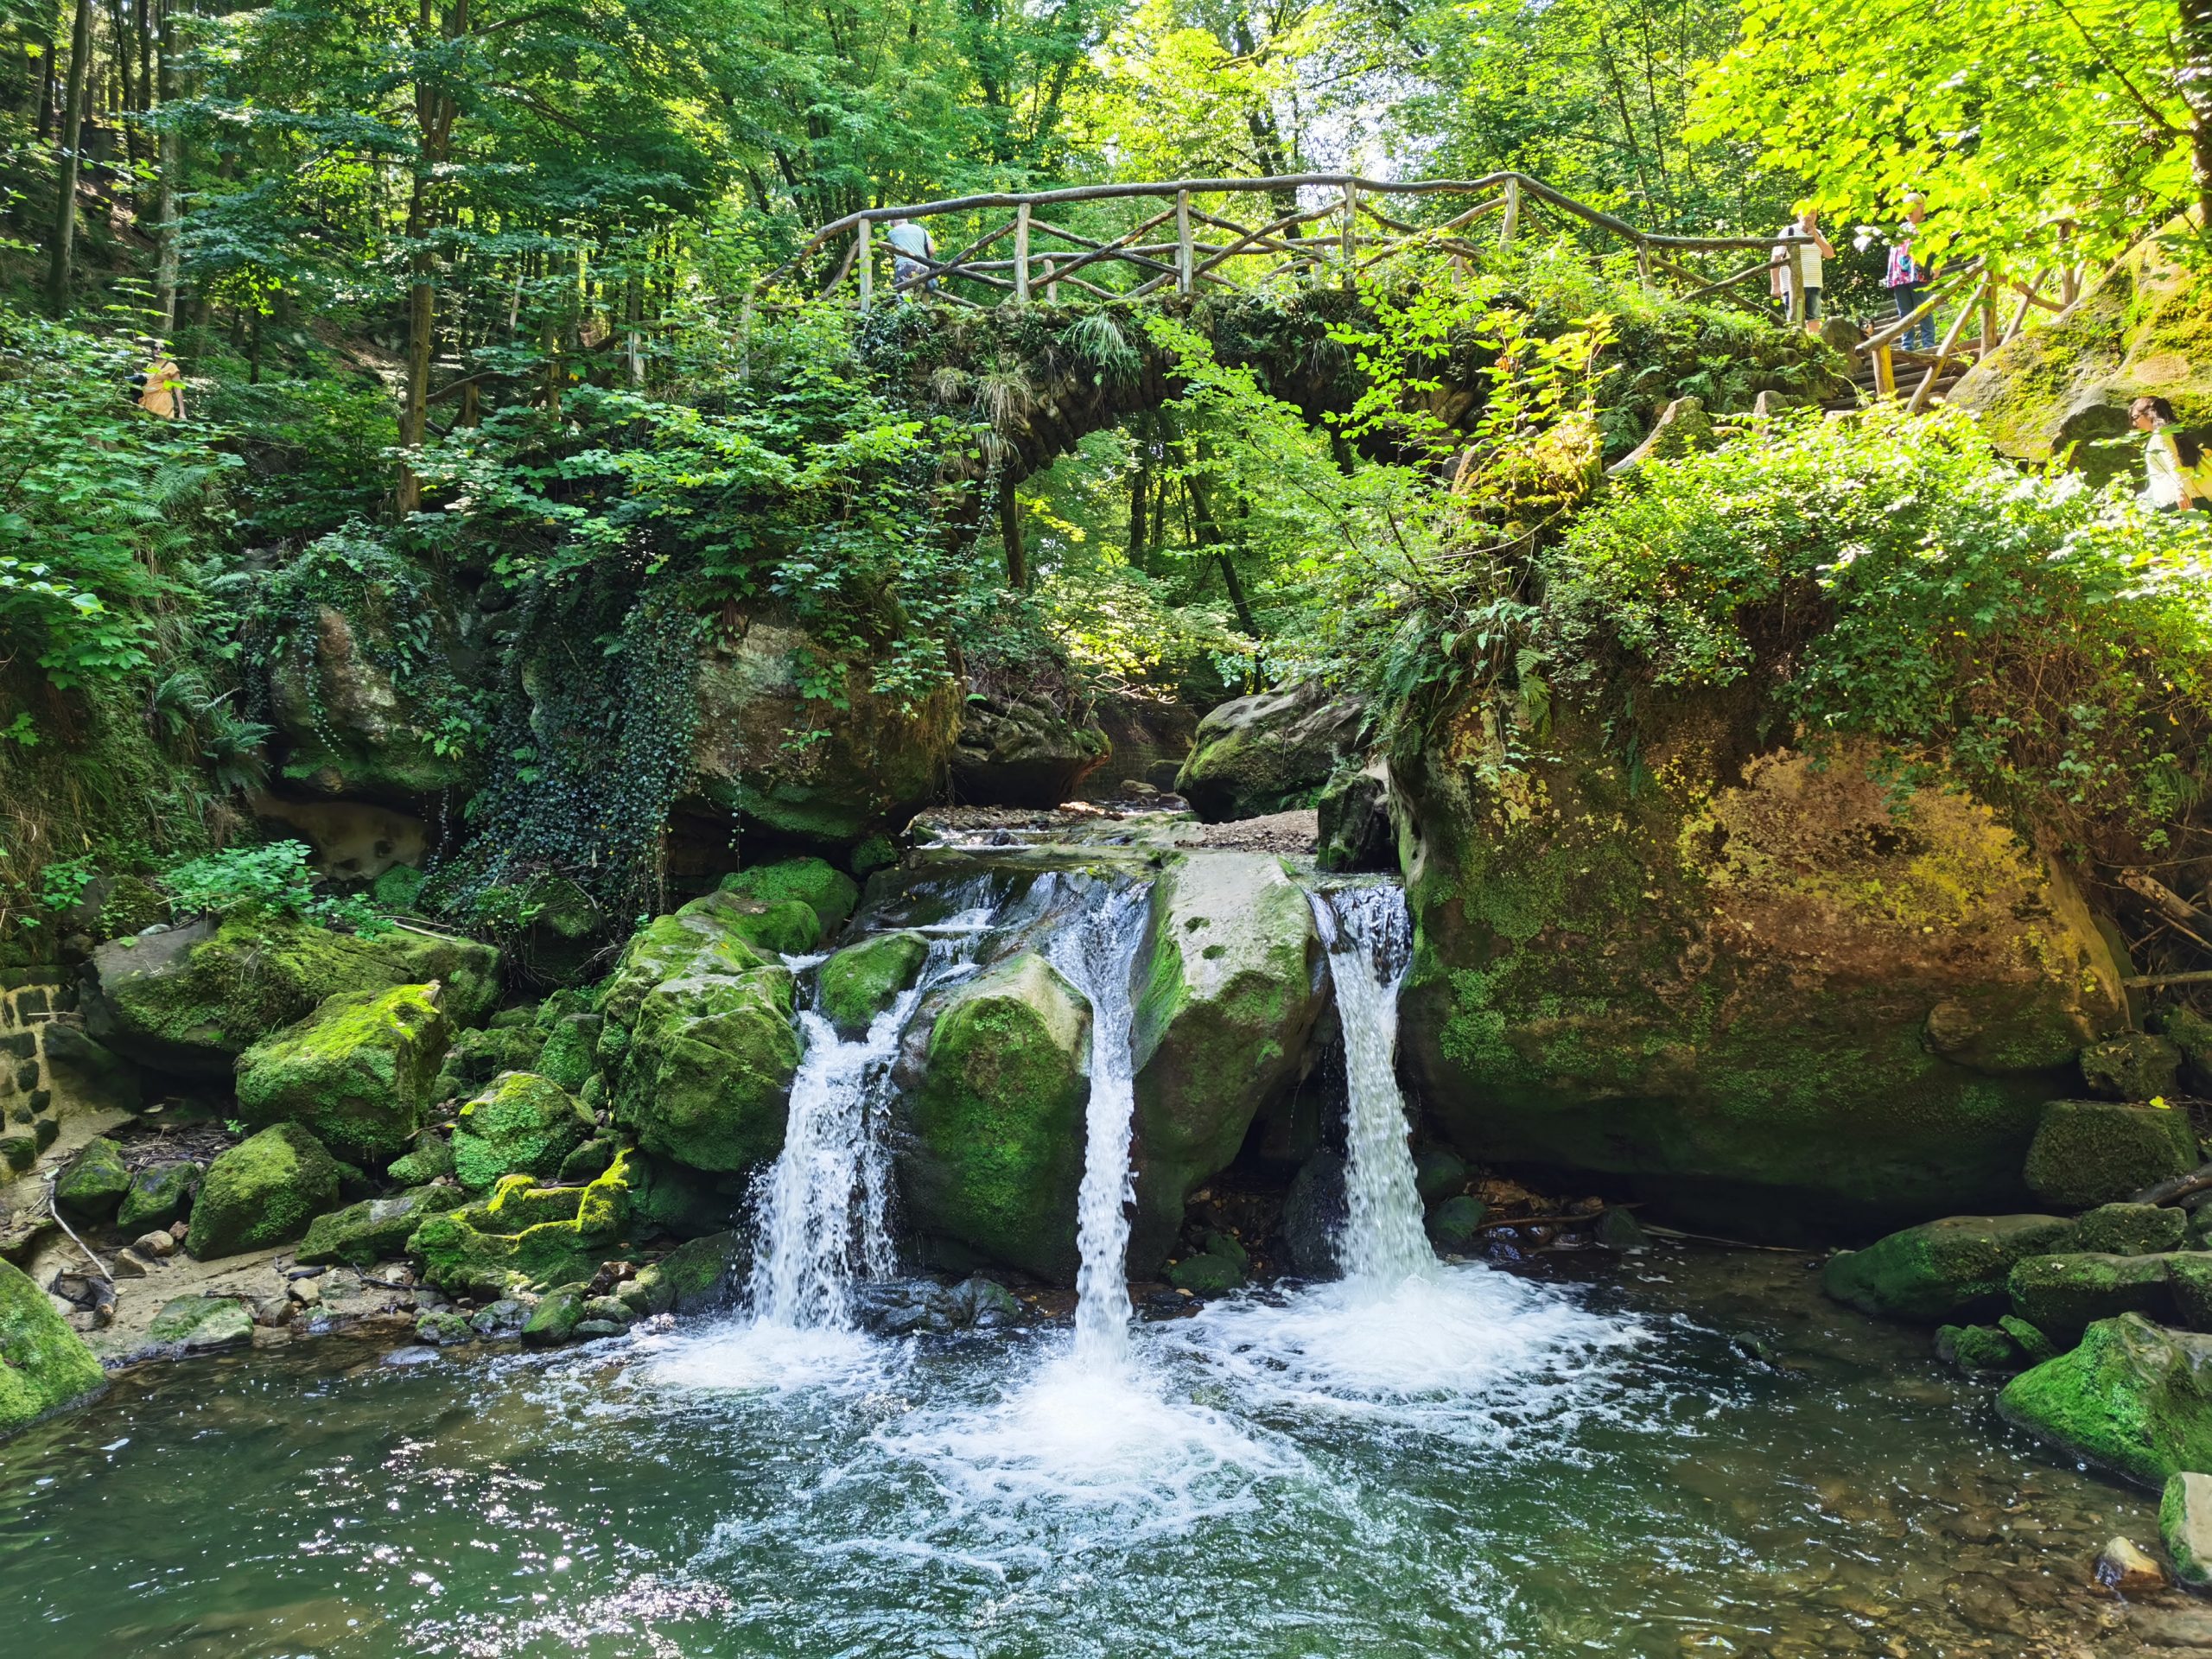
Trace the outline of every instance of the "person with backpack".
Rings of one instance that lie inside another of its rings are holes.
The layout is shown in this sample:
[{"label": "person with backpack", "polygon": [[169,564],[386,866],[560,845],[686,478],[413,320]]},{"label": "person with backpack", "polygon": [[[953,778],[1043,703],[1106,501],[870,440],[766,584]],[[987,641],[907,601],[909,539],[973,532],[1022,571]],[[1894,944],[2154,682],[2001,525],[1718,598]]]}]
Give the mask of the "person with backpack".
[{"label": "person with backpack", "polygon": [[[1899,238],[1890,245],[1884,285],[1891,291],[1897,318],[1904,319],[1921,306],[1934,279],[1934,272],[1917,259],[1914,252],[1915,232],[1925,218],[1923,200],[1916,192],[1906,196],[1906,223]],[[1932,309],[1901,335],[1897,344],[1931,354],[1936,349],[1935,321]]]},{"label": "person with backpack", "polygon": [[2187,511],[2199,501],[2212,502],[2196,475],[2203,456],[2198,442],[2177,429],[2177,414],[2165,398],[2145,396],[2133,401],[2129,411],[2132,427],[2148,435],[2145,453],[2146,484],[2140,498],[2156,512]]}]

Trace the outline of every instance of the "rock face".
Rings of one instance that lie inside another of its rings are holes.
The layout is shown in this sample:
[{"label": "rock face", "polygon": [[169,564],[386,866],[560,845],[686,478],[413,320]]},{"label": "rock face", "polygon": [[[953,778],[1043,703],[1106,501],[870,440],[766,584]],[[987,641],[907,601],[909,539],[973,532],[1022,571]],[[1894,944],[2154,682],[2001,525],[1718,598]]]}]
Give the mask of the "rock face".
[{"label": "rock face", "polygon": [[855,1039],[913,982],[928,956],[927,942],[918,932],[901,931],[880,934],[843,949],[822,965],[818,981],[822,1010],[842,1036]]},{"label": "rock face", "polygon": [[204,1260],[287,1243],[302,1236],[315,1217],[337,1206],[340,1177],[337,1164],[314,1135],[296,1123],[283,1122],[264,1130],[218,1155],[210,1164],[194,1205],[187,1247],[194,1256]]},{"label": "rock face", "polygon": [[1077,1266],[1076,1200],[1084,1160],[1083,1112],[1087,1101],[1090,1009],[1079,993],[1041,957],[1024,952],[958,987],[930,1029],[920,1085],[912,1093],[910,1132],[897,1160],[901,1192],[913,1227],[926,1239],[946,1241],[1059,1283],[1072,1283]]},{"label": "rock face", "polygon": [[441,1007],[442,987],[426,984],[396,987],[381,992],[345,993],[325,999],[310,1016],[253,1045],[237,1061],[239,1116],[260,1128],[287,1119],[303,1124],[342,1156],[380,1163],[404,1154],[423,1125],[450,1033]]},{"label": "rock face", "polygon": [[[282,776],[292,787],[318,797],[340,796],[410,804],[464,781],[465,767],[454,757],[438,755],[434,741],[436,718],[401,690],[386,664],[392,659],[394,619],[389,614],[391,596],[372,586],[346,611],[323,604],[270,670],[270,690]],[[425,613],[432,621],[442,621],[442,613],[434,606]]]},{"label": "rock face", "polygon": [[1148,784],[1162,791],[1173,790],[1183,763],[1192,747],[1198,716],[1182,705],[1126,694],[1103,696],[1095,707],[1095,717],[1110,747],[1107,760],[1083,780],[1082,791],[1088,798],[1113,794],[1125,779]]},{"label": "rock face", "polygon": [[2164,1331],[2138,1315],[2129,1314],[2091,1325],[2079,1346],[2019,1376],[1999,1395],[1999,1411],[2009,1421],[2075,1455],[2157,1490],[2179,1472],[2212,1468],[2212,1337]]},{"label": "rock face", "polygon": [[0,1260],[0,1439],[49,1415],[85,1402],[105,1387],[105,1374],[98,1359],[29,1277],[11,1264]]},{"label": "rock face", "polygon": [[1822,1288],[1827,1294],[1872,1315],[1931,1324],[1960,1319],[1980,1311],[1993,1311],[2005,1300],[2008,1274],[2021,1260],[2068,1249],[2074,1242],[2075,1224],[2058,1217],[2037,1214],[1994,1217],[1955,1217],[1923,1224],[1887,1236],[1863,1250],[1840,1252],[1823,1269]]},{"label": "rock face", "polygon": [[1198,724],[1192,750],[1177,778],[1176,787],[1202,819],[1211,822],[1253,817],[1310,804],[1333,770],[1356,750],[1364,711],[1357,699],[1331,699],[1317,683],[1226,702],[1207,713]]},{"label": "rock face", "polygon": [[[1969,371],[1947,397],[1947,404],[1974,411],[1999,451],[2021,460],[2042,462],[2079,443],[2073,462],[2099,483],[2129,467],[2140,475],[2141,443],[2103,451],[2095,441],[2128,435],[2127,407],[2138,396],[2160,396],[2171,401],[2183,424],[2201,435],[2212,423],[2212,353],[2204,349],[2205,329],[2212,319],[2212,287],[2193,277],[2186,260],[2167,252],[2154,236],[2143,241],[2063,315],[2047,321],[2031,311],[2035,324]],[[2194,241],[2195,227],[2178,220],[2171,227]]]},{"label": "rock face", "polygon": [[[871,689],[871,664],[824,653],[803,630],[755,619],[740,637],[723,636],[702,654],[697,675],[692,788],[678,809],[737,818],[749,829],[789,841],[842,846],[892,829],[938,797],[944,783],[960,718],[960,693],[948,683],[909,710]],[[807,698],[802,693],[801,671],[815,681],[826,673],[837,684],[838,698]]]},{"label": "rock face", "polygon": [[2196,1141],[2186,1114],[2179,1109],[2107,1101],[2054,1101],[2044,1108],[2024,1162],[2025,1180],[2036,1195],[2054,1205],[2077,1207],[2110,1204],[2158,1181],[2197,1166]]},{"label": "rock face", "polygon": [[1132,1270],[1147,1274],[1164,1258],[1179,1229],[1188,1193],[1234,1160],[1255,1117],[1294,1084],[1308,1040],[1327,997],[1319,969],[1323,952],[1306,894],[1286,875],[1279,861],[1262,854],[1210,852],[1187,856],[1154,883],[1146,942],[1139,955],[1132,1037],[1135,1096],[1133,1154],[1136,1196],[1129,1255]]},{"label": "rock face", "polygon": [[485,944],[399,931],[373,942],[293,919],[242,912],[220,922],[201,921],[161,934],[110,942],[95,951],[86,975],[83,1001],[88,1034],[111,1050],[158,1070],[187,1076],[228,1078],[238,1056],[263,1039],[305,1018],[330,995],[438,981],[443,988],[442,1008],[453,1024],[473,1025],[495,1007],[499,988],[498,951]]},{"label": "rock face", "polygon": [[524,1071],[505,1073],[459,1109],[451,1143],[454,1168],[461,1185],[472,1192],[487,1191],[505,1175],[520,1173],[550,1180],[558,1174],[566,1158],[593,1134],[594,1122],[565,1091],[548,1079]]},{"label": "rock face", "polygon": [[1571,709],[1559,714],[1548,747],[1564,757],[1501,775],[1477,710],[1448,716],[1418,753],[1393,761],[1423,839],[1408,882],[1417,943],[1403,1001],[1404,1065],[1425,1103],[1465,1153],[1496,1162],[1628,1177],[1671,1211],[1782,1233],[1824,1226],[1876,1226],[1964,1208],[2018,1208],[2021,1165],[2044,1103],[2063,1088],[2079,1047],[2122,1022],[2118,969],[2079,894],[1983,805],[1929,785],[1894,803],[1866,754],[1846,747],[1822,764],[1791,751],[1739,759],[1750,739],[1718,696],[1653,713],[1635,771]]},{"label": "rock face", "polygon": [[964,804],[1051,807],[1077,797],[1083,779],[1103,763],[1111,747],[1107,734],[1087,714],[1071,717],[1046,697],[1017,694],[1003,697],[974,697],[965,704],[950,763],[955,799]]}]

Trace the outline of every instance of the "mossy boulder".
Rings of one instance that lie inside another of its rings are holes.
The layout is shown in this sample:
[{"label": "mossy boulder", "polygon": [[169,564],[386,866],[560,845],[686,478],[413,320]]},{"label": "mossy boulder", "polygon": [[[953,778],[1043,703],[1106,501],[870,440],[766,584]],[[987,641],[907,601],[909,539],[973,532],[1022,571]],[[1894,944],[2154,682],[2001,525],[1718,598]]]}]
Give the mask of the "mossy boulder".
[{"label": "mossy boulder", "polygon": [[504,1072],[537,1071],[549,1038],[534,1026],[507,1024],[459,1032],[453,1038],[429,1090],[432,1102],[468,1098]]},{"label": "mossy boulder", "polygon": [[2007,1277],[2018,1261],[2071,1248],[2074,1224],[2056,1217],[2024,1214],[1992,1217],[1952,1217],[1902,1230],[1860,1250],[1838,1253],[1823,1268],[1822,1288],[1830,1296],[1874,1316],[1925,1323],[1954,1322],[2000,1306],[2005,1300]]},{"label": "mossy boulder", "polygon": [[804,900],[794,898],[759,898],[742,892],[718,890],[690,901],[677,913],[706,917],[771,958],[810,953],[819,944],[822,931],[818,912]]},{"label": "mossy boulder", "polygon": [[2098,482],[2130,473],[2140,481],[2141,442],[2105,447],[2100,441],[2129,436],[2128,407],[2139,396],[2159,396],[2172,403],[2183,427],[2201,437],[2212,435],[2212,284],[2202,280],[2188,252],[2200,240],[2196,227],[2183,219],[2167,226],[2171,237],[2147,237],[2105,274],[2068,311],[2055,318],[2030,308],[2027,328],[1976,365],[1946,397],[1947,405],[1976,413],[1993,447],[2008,456],[2040,464],[2071,452],[2071,463]]},{"label": "mossy boulder", "polygon": [[899,1152],[898,1170],[907,1215],[925,1239],[945,1241],[1061,1284],[1072,1283],[1077,1266],[1076,1201],[1082,1173],[1090,1015],[1086,1001],[1044,957],[1026,951],[956,987],[930,1027],[918,1086],[907,1092],[911,1132]]},{"label": "mossy boulder", "polygon": [[2076,1347],[2024,1373],[2009,1383],[1998,1399],[2005,1420],[2075,1456],[2156,1491],[2177,1472],[2212,1471],[2212,1336],[2165,1331],[2138,1314],[2130,1313],[2093,1324]]},{"label": "mossy boulder", "polygon": [[734,1306],[742,1295],[752,1271],[753,1252],[742,1235],[724,1230],[684,1243],[658,1262],[645,1268],[616,1293],[635,1316],[666,1312],[686,1315],[716,1312]]},{"label": "mossy boulder", "polygon": [[512,1173],[547,1179],[556,1175],[567,1157],[594,1134],[594,1121],[563,1090],[546,1078],[523,1071],[502,1075],[459,1109],[450,1145],[454,1171],[461,1185],[474,1192],[487,1190]]},{"label": "mossy boulder", "polygon": [[[656,918],[631,938],[601,988],[601,1011],[611,1027],[624,1033],[635,1021],[643,997],[659,983],[679,977],[735,976],[757,968],[778,965],[774,955],[749,943],[734,926],[734,907],[709,907],[694,903],[672,914]],[[607,1038],[603,1035],[601,1053],[604,1059]]]},{"label": "mossy boulder", "polygon": [[286,1119],[304,1124],[327,1146],[346,1157],[380,1163],[404,1153],[421,1129],[449,1037],[440,986],[424,984],[333,995],[305,1019],[254,1044],[237,1061],[237,1096],[240,1117],[257,1128]]},{"label": "mossy boulder", "polygon": [[0,1439],[42,1419],[88,1401],[105,1386],[105,1374],[99,1360],[30,1278],[11,1263],[0,1260]]},{"label": "mossy boulder", "polygon": [[454,1025],[473,1025],[495,1007],[499,989],[499,953],[486,944],[397,931],[373,941],[289,918],[242,912],[221,921],[205,920],[151,936],[111,941],[94,951],[83,997],[87,1032],[115,1052],[166,1072],[228,1079],[238,1058],[256,1043],[305,1018],[330,996],[438,981],[445,1014]]},{"label": "mossy boulder", "polygon": [[2196,1167],[2199,1160],[2196,1136],[2185,1113],[2175,1109],[2120,1102],[2062,1100],[2050,1102],[2043,1109],[2024,1164],[2026,1183],[2040,1198],[2063,1207],[2082,1208],[2124,1200],[2135,1192]]},{"label": "mossy boulder", "polygon": [[572,1092],[581,1088],[592,1075],[596,1046],[605,1021],[598,1014],[577,1011],[560,1017],[546,1032],[543,1046],[532,1067],[509,1069],[531,1069]]},{"label": "mossy boulder", "polygon": [[907,931],[877,935],[841,950],[821,966],[818,981],[821,1010],[842,1035],[855,1039],[914,982],[928,956],[928,944],[922,935]]},{"label": "mossy boulder", "polygon": [[778,964],[731,976],[696,976],[663,982],[642,997],[614,1099],[615,1121],[636,1135],[639,1146],[701,1171],[734,1173],[771,1159],[782,1148],[790,1087],[800,1058],[800,1039],[792,1025],[794,984],[790,971]]},{"label": "mossy boulder", "polygon": [[2164,1256],[2174,1310],[2181,1324],[2194,1330],[2212,1332],[2212,1252],[2194,1249],[2171,1253]]},{"label": "mossy boulder", "polygon": [[1944,1325],[1936,1333],[1936,1350],[1938,1359],[1971,1376],[2013,1373],[2022,1370],[2027,1361],[2019,1346],[2008,1332],[1998,1325]]},{"label": "mossy boulder", "polygon": [[2079,1057],[2084,1084],[2089,1094],[2099,1098],[2124,1101],[2145,1101],[2175,1093],[2183,1057],[2179,1046],[2163,1035],[2130,1033],[2083,1047]]},{"label": "mossy boulder", "polygon": [[2069,1345],[2092,1323],[2132,1312],[2163,1318],[2172,1306],[2166,1257],[2073,1253],[2029,1257],[2014,1265],[2006,1281],[2012,1312],[2047,1334],[2056,1344]]},{"label": "mossy boulder", "polygon": [[531,1345],[556,1345],[570,1340],[584,1317],[584,1307],[589,1295],[588,1283],[573,1282],[550,1290],[539,1300],[522,1328],[521,1339]]},{"label": "mossy boulder", "polygon": [[502,1182],[489,1201],[429,1216],[406,1241],[406,1252],[422,1262],[424,1280],[447,1293],[501,1296],[515,1290],[588,1280],[632,1222],[632,1154],[625,1153],[601,1175],[582,1188],[540,1188],[524,1176]]},{"label": "mossy boulder", "polygon": [[819,857],[805,856],[749,867],[724,875],[716,890],[772,905],[796,901],[807,905],[814,912],[817,922],[817,944],[842,926],[859,901],[859,887],[852,877]]},{"label": "mossy boulder", "polygon": [[1052,807],[1075,798],[1081,782],[1104,762],[1112,747],[1107,734],[1085,709],[1065,710],[1051,697],[1033,692],[1014,692],[1001,696],[971,695],[966,702],[950,762],[956,798],[966,804]]},{"label": "mossy boulder", "polygon": [[1426,1221],[1427,1233],[1437,1248],[1448,1252],[1460,1253],[1468,1250],[1480,1236],[1482,1226],[1488,1216],[1488,1206],[1480,1200],[1462,1193],[1442,1200],[1428,1211]]},{"label": "mossy boulder", "polygon": [[378,1261],[401,1255],[408,1241],[427,1217],[460,1208],[466,1201],[466,1194],[456,1185],[441,1184],[424,1186],[393,1196],[370,1199],[315,1217],[296,1250],[296,1260],[307,1265],[343,1263],[363,1270]]},{"label": "mossy boulder", "polygon": [[2212,1589],[2212,1473],[2185,1471],[2171,1475],[2163,1490],[2159,1512],[2160,1535],[2178,1582],[2199,1592]]},{"label": "mossy boulder", "polygon": [[164,1304],[149,1325],[147,1335],[153,1343],[191,1352],[204,1352],[243,1344],[251,1338],[254,1326],[251,1310],[243,1300],[233,1297],[179,1297]]},{"label": "mossy boulder", "polygon": [[2125,1255],[2147,1255],[2182,1249],[2189,1221],[2186,1213],[2176,1207],[2116,1203],[2093,1208],[2077,1219],[2069,1249],[2075,1251]]},{"label": "mossy boulder", "polygon": [[118,1143],[105,1136],[93,1138],[78,1152],[54,1182],[54,1200],[64,1211],[81,1220],[104,1223],[113,1219],[130,1188],[130,1175]]},{"label": "mossy boulder", "polygon": [[877,834],[897,830],[918,810],[940,798],[960,717],[961,693],[949,683],[915,700],[876,691],[874,663],[859,652],[834,653],[804,631],[767,617],[754,617],[741,629],[719,631],[701,654],[696,682],[692,778],[677,807],[725,819],[734,815],[741,829],[786,842],[841,849]]},{"label": "mossy boulder", "polygon": [[452,1150],[446,1139],[435,1130],[426,1130],[418,1135],[408,1153],[391,1163],[386,1172],[389,1179],[404,1186],[420,1186],[454,1173]]},{"label": "mossy boulder", "polygon": [[1318,970],[1323,952],[1306,894],[1271,856],[1255,853],[1207,852],[1188,855],[1165,873],[1152,887],[1146,938],[1139,956],[1132,1035],[1135,1099],[1134,1160],[1136,1194],[1129,1256],[1134,1269],[1142,1274],[1164,1258],[1179,1227],[1188,1194],[1234,1160],[1255,1116],[1273,1106],[1294,1084],[1327,994]]},{"label": "mossy boulder", "polygon": [[169,1224],[187,1211],[204,1177],[204,1166],[192,1160],[173,1160],[146,1165],[132,1173],[130,1184],[114,1218],[118,1230],[128,1236]]},{"label": "mossy boulder", "polygon": [[187,1249],[202,1261],[289,1243],[303,1236],[315,1217],[338,1205],[340,1169],[312,1133],[296,1123],[283,1122],[268,1128],[221,1153],[210,1162],[194,1204]]},{"label": "mossy boulder", "polygon": [[1167,1282],[1174,1288],[1189,1292],[1195,1296],[1222,1295],[1243,1285],[1245,1276],[1243,1266],[1230,1256],[1208,1252],[1185,1257],[1170,1265],[1166,1272]]},{"label": "mossy boulder", "polygon": [[1357,749],[1365,709],[1357,699],[1332,697],[1317,682],[1232,700],[1211,709],[1198,723],[1191,750],[1175,779],[1175,789],[1202,818],[1212,822],[1260,816],[1313,804],[1328,779]]},{"label": "mossy boulder", "polygon": [[2043,1106],[2071,1077],[2078,1049],[2124,1022],[2119,969],[2067,873],[2019,839],[2004,816],[1938,777],[1905,791],[1873,750],[1840,742],[1821,753],[1764,749],[1738,694],[1713,690],[1639,703],[1637,747],[1629,758],[1599,711],[1560,698],[1543,754],[1506,772],[1495,767],[1487,702],[1474,698],[1441,711],[1423,743],[1390,759],[1422,841],[1407,886],[1417,933],[1402,1006],[1402,1068],[1427,1110],[1463,1154],[1549,1178],[1616,1177],[1661,1213],[1774,1237],[1899,1224],[1946,1211],[2021,1208],[2021,1165]]}]

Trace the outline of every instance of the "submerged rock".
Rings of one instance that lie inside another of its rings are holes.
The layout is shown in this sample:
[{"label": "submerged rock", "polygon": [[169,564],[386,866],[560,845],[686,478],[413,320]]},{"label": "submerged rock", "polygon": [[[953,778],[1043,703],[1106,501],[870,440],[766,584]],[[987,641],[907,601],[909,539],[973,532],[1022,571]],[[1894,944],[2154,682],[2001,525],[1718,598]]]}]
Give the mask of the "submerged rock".
[{"label": "submerged rock", "polygon": [[99,1361],[29,1277],[10,1263],[0,1260],[0,1439],[41,1419],[87,1401],[105,1387],[105,1374]]},{"label": "submerged rock", "polygon": [[2197,1141],[2185,1113],[2168,1108],[2108,1101],[2058,1100],[2044,1106],[2025,1160],[2025,1177],[2029,1187],[2047,1202],[2073,1209],[2102,1205],[2127,1198],[2133,1192],[2197,1166]]},{"label": "submerged rock", "polygon": [[1936,1333],[1936,1351],[1939,1359],[1972,1376],[2014,1373],[2023,1369],[2027,1357],[2007,1330],[1997,1325],[1943,1325]]},{"label": "submerged rock", "polygon": [[187,1352],[205,1351],[251,1340],[255,1324],[251,1308],[240,1299],[226,1297],[184,1297],[166,1302],[148,1328],[149,1339],[157,1344],[177,1347]]},{"label": "submerged rock", "polygon": [[288,1119],[302,1124],[343,1155],[380,1162],[404,1152],[421,1128],[449,1036],[439,986],[417,983],[373,992],[343,993],[327,998],[308,1017],[256,1043],[237,1060],[237,1096],[240,1116],[254,1128]]},{"label": "submerged rock", "polygon": [[877,935],[841,950],[820,967],[818,982],[822,1011],[841,1034],[850,1039],[864,1033],[871,1021],[912,984],[928,956],[928,943],[918,932],[899,931]]},{"label": "submerged rock", "polygon": [[907,1215],[924,1237],[953,1241],[989,1258],[1062,1284],[1072,1282],[1077,1267],[1076,1197],[1082,1173],[1090,1015],[1085,999],[1043,957],[1026,951],[960,985],[934,1018],[918,1085],[906,1103],[912,1132],[899,1149],[897,1166]]},{"label": "submerged rock", "polygon": [[594,1133],[594,1122],[564,1090],[545,1078],[527,1072],[512,1072],[497,1078],[486,1090],[463,1105],[456,1117],[450,1147],[453,1171],[461,1185],[472,1192],[487,1191],[504,1176],[518,1173],[549,1179],[559,1173],[565,1159]]},{"label": "submerged rock", "polygon": [[1992,1217],[1953,1217],[1902,1230],[1861,1250],[1842,1252],[1831,1258],[1823,1269],[1822,1287],[1828,1295],[1874,1316],[1930,1323],[1953,1320],[2002,1305],[2009,1274],[2018,1262],[2071,1247],[2074,1224],[2056,1217],[2034,1214]]},{"label": "submerged rock", "polygon": [[2212,1469],[2212,1337],[2164,1331],[2136,1313],[2094,1323],[2077,1347],[2014,1378],[1999,1396],[1999,1410],[2007,1421],[2078,1457],[2140,1484],[2159,1489],[2177,1472]]},{"label": "submerged rock", "polygon": [[312,1134],[298,1124],[276,1123],[219,1154],[208,1166],[193,1207],[187,1248],[194,1256],[204,1260],[290,1242],[303,1236],[315,1217],[336,1206],[339,1197],[340,1166]]},{"label": "submerged rock", "polygon": [[1217,706],[1199,721],[1189,754],[1176,779],[1175,788],[1202,819],[1211,822],[1255,817],[1312,804],[1326,780],[1357,747],[1365,709],[1357,698],[1333,698],[1316,682],[1287,690],[1236,699]]},{"label": "submerged rock", "polygon": [[1135,1077],[1134,1165],[1136,1196],[1128,1257],[1141,1275],[1163,1259],[1175,1238],[1190,1192],[1234,1160],[1255,1116],[1268,1108],[1294,1084],[1328,993],[1319,971],[1323,952],[1308,898],[1273,857],[1256,853],[1210,852],[1185,856],[1153,886],[1145,943],[1138,957],[1132,1036]]}]

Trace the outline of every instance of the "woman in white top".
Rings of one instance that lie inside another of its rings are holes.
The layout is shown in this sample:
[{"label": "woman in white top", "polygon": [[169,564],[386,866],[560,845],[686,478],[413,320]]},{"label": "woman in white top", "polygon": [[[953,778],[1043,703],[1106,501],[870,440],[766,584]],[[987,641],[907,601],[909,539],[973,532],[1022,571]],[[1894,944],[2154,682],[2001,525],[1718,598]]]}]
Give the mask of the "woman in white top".
[{"label": "woman in white top", "polygon": [[2129,410],[2133,429],[2149,434],[2145,452],[2146,485],[2141,498],[2156,511],[2183,511],[2202,499],[2193,474],[2202,455],[2196,441],[2174,429],[2177,419],[2170,404],[2161,397],[2145,397],[2135,399]]}]

